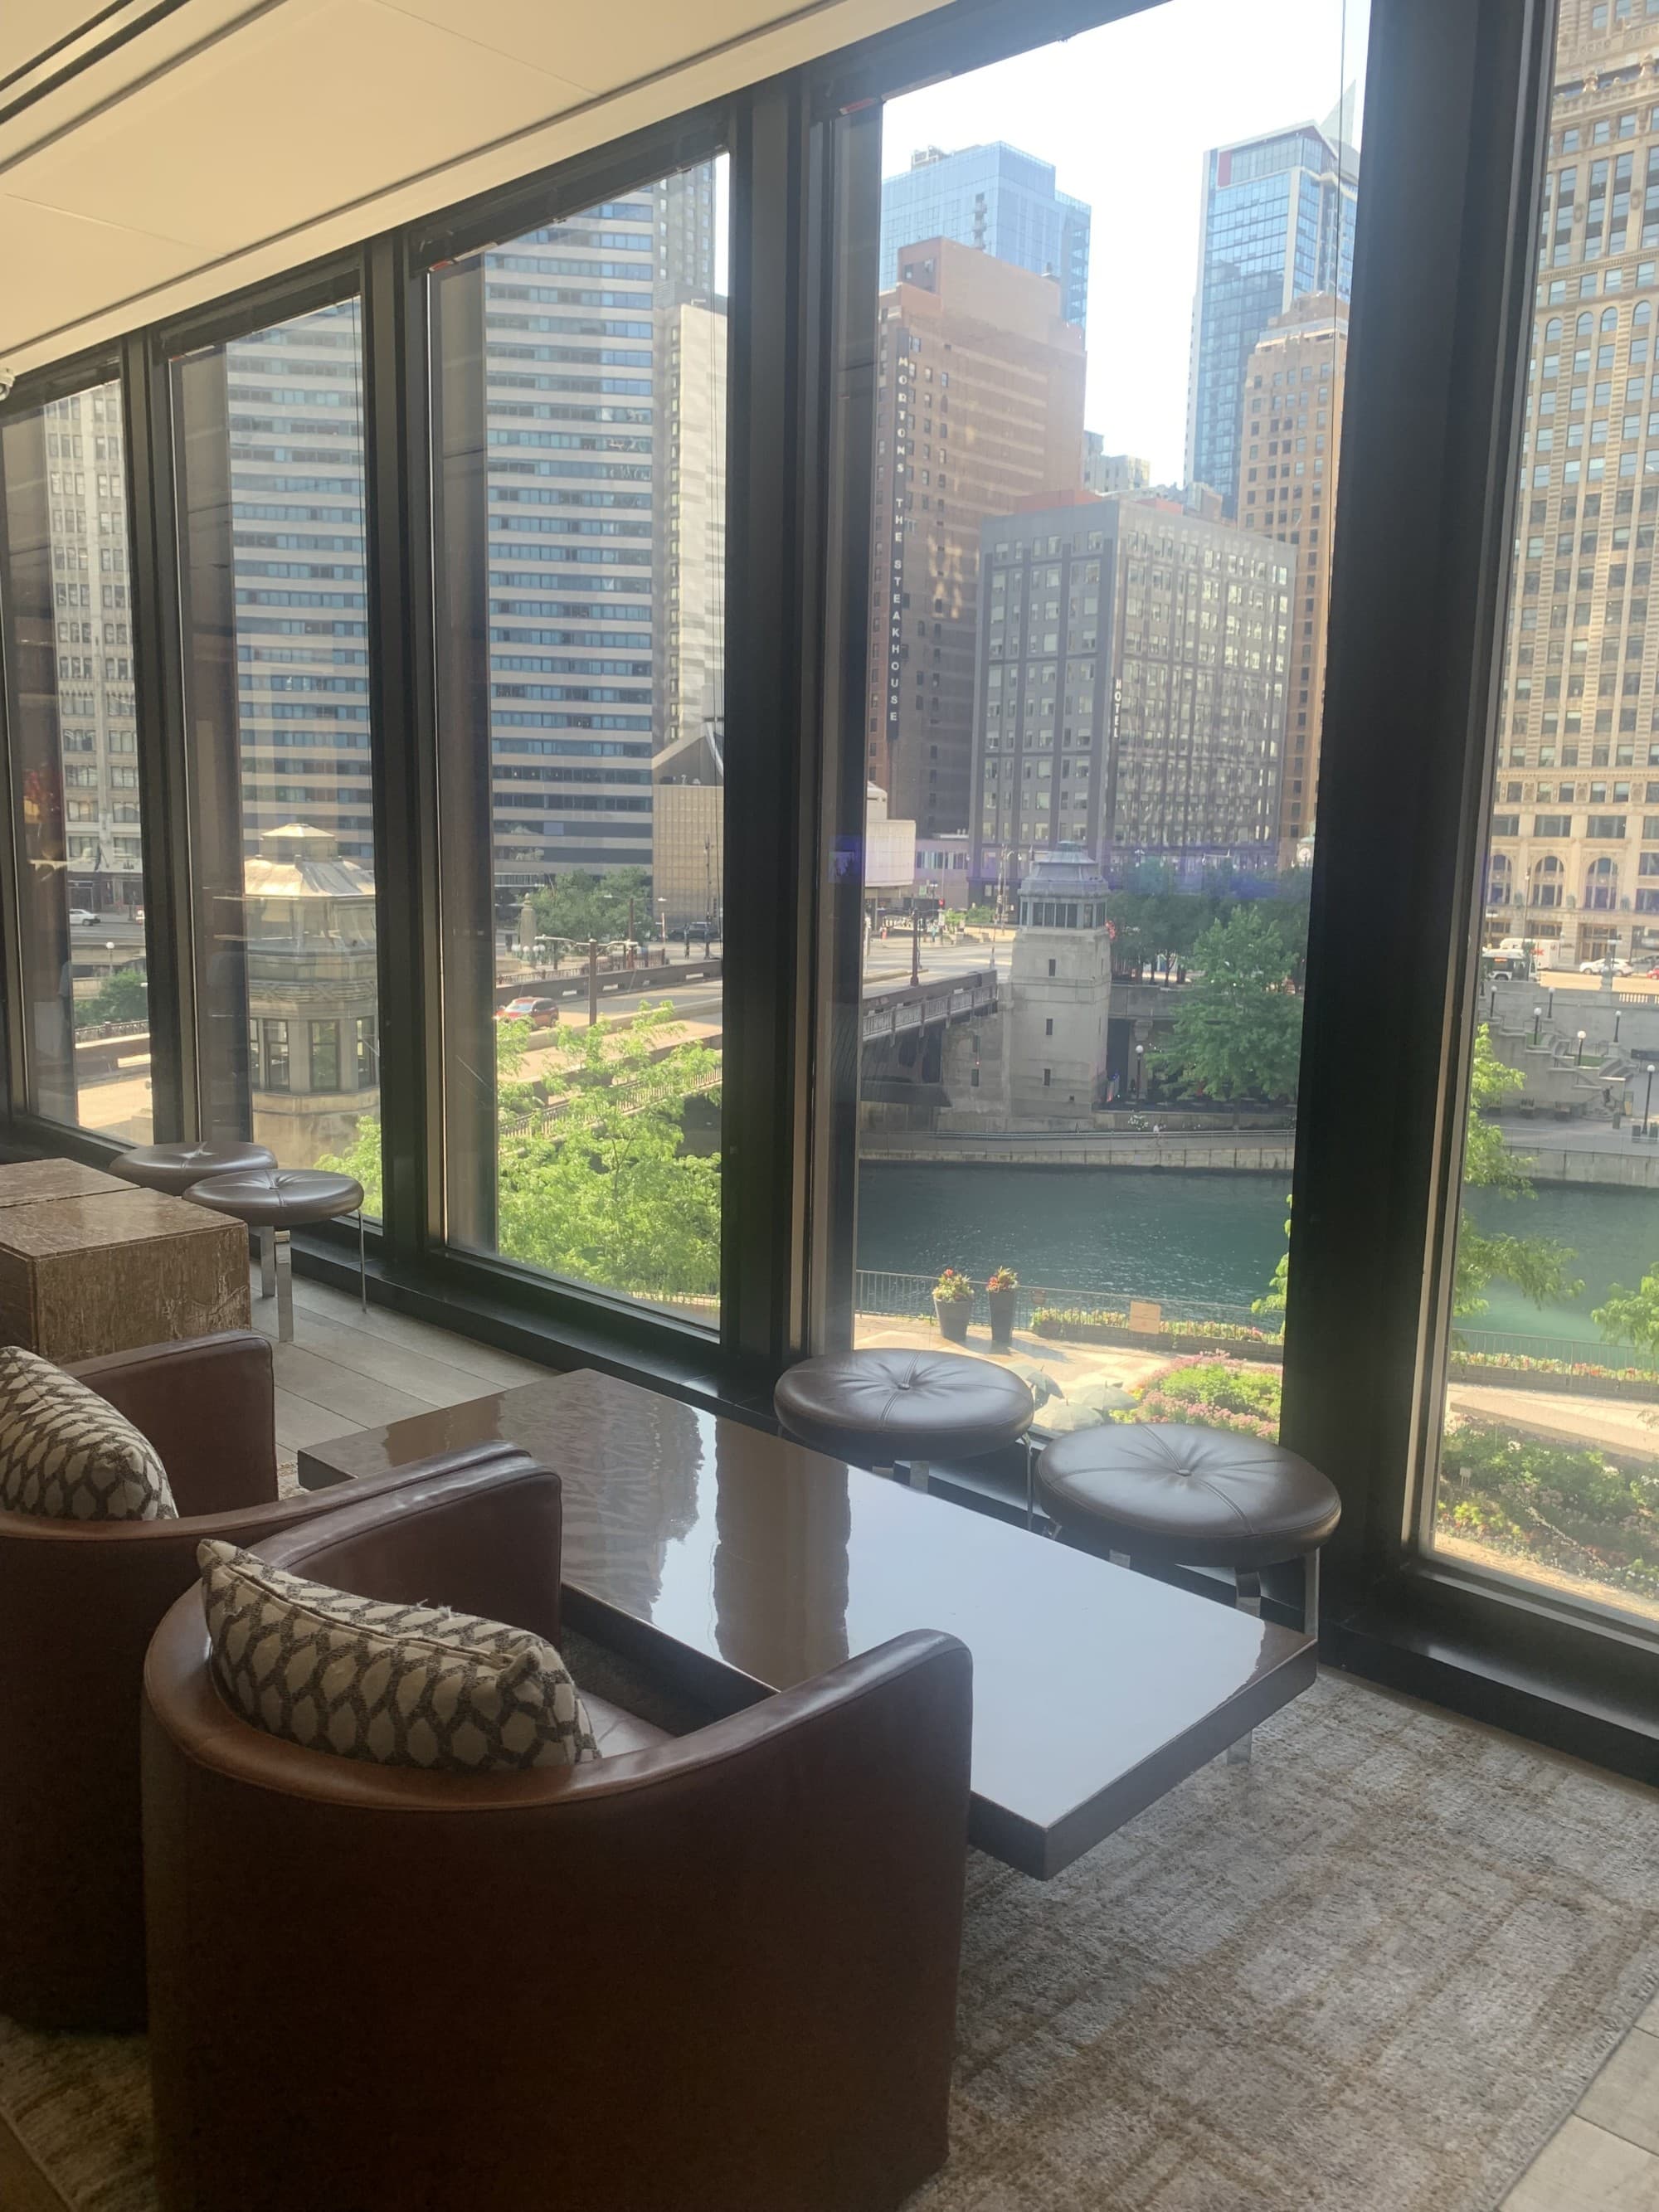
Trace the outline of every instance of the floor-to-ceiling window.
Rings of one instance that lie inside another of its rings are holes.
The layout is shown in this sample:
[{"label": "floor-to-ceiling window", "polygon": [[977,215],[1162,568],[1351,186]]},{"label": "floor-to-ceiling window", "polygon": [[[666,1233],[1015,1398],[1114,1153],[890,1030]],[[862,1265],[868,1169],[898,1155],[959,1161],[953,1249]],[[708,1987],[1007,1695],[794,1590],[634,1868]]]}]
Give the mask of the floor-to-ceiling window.
[{"label": "floor-to-ceiling window", "polygon": [[108,380],[51,398],[0,425],[0,602],[17,896],[16,969],[27,1106],[47,1119],[135,1143],[152,1133],[143,873],[137,740],[131,557],[125,471],[126,427],[121,385]]},{"label": "floor-to-ceiling window", "polygon": [[[1048,1427],[1089,1425],[1120,1413],[1276,1433],[1333,539],[1346,380],[1368,9],[1359,0],[1170,4],[887,100],[882,112],[868,574],[869,665],[860,720],[865,799],[854,1341],[924,1346],[961,1334],[969,1351],[1011,1360],[1036,1382]],[[1146,85],[1180,79],[1180,100],[1148,103]]]},{"label": "floor-to-ceiling window", "polygon": [[169,363],[177,498],[201,1127],[207,1138],[253,1137],[289,1168],[343,1164],[365,1183],[371,1212],[380,1211],[377,921],[368,642],[362,338],[359,305],[349,299],[180,353]]},{"label": "floor-to-ceiling window", "polygon": [[653,177],[437,267],[430,277],[437,767],[443,944],[444,1232],[448,1242],[714,1326],[720,1314],[723,916],[725,906],[725,636],[727,373],[726,159],[721,155]]},{"label": "floor-to-ceiling window", "polygon": [[1659,1626],[1659,1117],[1652,1097],[1659,1048],[1659,618],[1650,612],[1659,505],[1659,110],[1650,98],[1659,24],[1632,10],[1565,7],[1559,23],[1533,299],[1524,332],[1525,412],[1514,481],[1514,543],[1480,872],[1473,902],[1480,963],[1464,1074],[1465,1114],[1437,1469],[1426,1484],[1419,1534],[1431,1555],[1478,1573]]}]

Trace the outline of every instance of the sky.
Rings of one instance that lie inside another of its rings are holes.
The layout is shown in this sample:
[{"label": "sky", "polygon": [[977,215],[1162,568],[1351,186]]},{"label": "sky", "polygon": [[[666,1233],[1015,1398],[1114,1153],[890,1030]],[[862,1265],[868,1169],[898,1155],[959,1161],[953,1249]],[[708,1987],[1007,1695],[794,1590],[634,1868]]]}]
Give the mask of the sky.
[{"label": "sky", "polygon": [[914,149],[932,144],[947,149],[1000,138],[1055,164],[1058,187],[1092,205],[1085,423],[1103,434],[1107,450],[1147,455],[1157,482],[1179,482],[1183,473],[1187,383],[1205,151],[1211,147],[1329,115],[1347,82],[1358,82],[1355,141],[1361,136],[1368,0],[1165,0],[1141,14],[889,101],[884,112],[883,173],[904,171]]}]

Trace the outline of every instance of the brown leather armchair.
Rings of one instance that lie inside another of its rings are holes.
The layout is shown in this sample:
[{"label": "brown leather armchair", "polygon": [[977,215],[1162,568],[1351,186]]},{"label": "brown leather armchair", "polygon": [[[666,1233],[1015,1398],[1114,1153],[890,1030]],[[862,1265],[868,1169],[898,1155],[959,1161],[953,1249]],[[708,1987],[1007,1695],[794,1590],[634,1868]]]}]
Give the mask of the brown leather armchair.
[{"label": "brown leather armchair", "polygon": [[[338,1505],[342,1490],[277,1501],[271,1345],[259,1334],[234,1332],[131,1351],[81,1364],[71,1370],[148,1435],[166,1465],[181,1518],[156,1522],[71,1522],[0,1510],[0,2012],[33,2026],[120,2029],[142,2026],[144,2014],[138,1729],[143,1652],[162,1613],[197,1579],[196,1546],[207,1535],[252,1545]],[[406,1469],[362,1489],[392,1489],[412,1479]]]},{"label": "brown leather armchair", "polygon": [[[380,1767],[289,1745],[246,1723],[216,1692],[198,1595],[170,1610],[148,1656],[143,1758],[151,2051],[160,2198],[166,2212],[283,2212],[309,2202],[349,2212],[887,2212],[944,2160],[964,1873],[971,1692],[969,1654],[950,1637],[915,1632],[696,1733],[676,1739],[588,1699],[607,1757],[581,1766],[471,1777]],[[556,1637],[559,1615],[559,1480],[526,1462],[441,1476],[261,1544],[264,1558],[378,1599],[431,1598]]]}]

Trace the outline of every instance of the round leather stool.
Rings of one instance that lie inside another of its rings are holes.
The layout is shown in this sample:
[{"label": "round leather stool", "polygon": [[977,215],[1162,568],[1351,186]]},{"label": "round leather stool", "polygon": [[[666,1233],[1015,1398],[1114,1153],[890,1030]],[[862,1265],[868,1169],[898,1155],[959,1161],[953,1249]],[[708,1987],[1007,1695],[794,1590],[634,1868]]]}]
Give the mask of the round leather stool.
[{"label": "round leather stool", "polygon": [[289,1170],[262,1165],[211,1176],[192,1185],[186,1194],[193,1201],[241,1220],[260,1240],[262,1297],[277,1297],[279,1341],[293,1340],[290,1230],[355,1212],[358,1224],[361,1303],[366,1312],[367,1302],[362,1207],[364,1194],[361,1185],[345,1175],[314,1170]]},{"label": "round leather stool", "polygon": [[167,1143],[131,1148],[112,1164],[112,1172],[137,1185],[174,1195],[182,1195],[204,1178],[254,1169],[276,1168],[276,1157],[267,1147],[250,1142],[222,1143]]},{"label": "round leather stool", "polygon": [[[1109,1424],[1071,1432],[1050,1441],[1035,1462],[1034,1492],[1058,1532],[1085,1525],[1105,1538],[1112,1559],[1126,1565],[1136,1559],[1196,1566],[1222,1566],[1232,1571],[1238,1608],[1261,1616],[1260,1571],[1266,1565],[1300,1558],[1304,1561],[1304,1632],[1318,1635],[1318,1550],[1335,1530],[1342,1510],[1336,1490],[1322,1473],[1295,1454],[1259,1437],[1184,1425]],[[1228,1752],[1230,1760],[1249,1759],[1249,1736]]]},{"label": "round leather stool", "polygon": [[973,1457],[1018,1441],[1028,1432],[1036,1411],[1032,1392],[1020,1377],[988,1361],[961,1354],[896,1349],[872,1349],[807,1359],[787,1370],[775,1387],[775,1412],[787,1434],[817,1449],[887,1474],[904,1462],[913,1487],[927,1488],[929,1464],[936,1458]]}]

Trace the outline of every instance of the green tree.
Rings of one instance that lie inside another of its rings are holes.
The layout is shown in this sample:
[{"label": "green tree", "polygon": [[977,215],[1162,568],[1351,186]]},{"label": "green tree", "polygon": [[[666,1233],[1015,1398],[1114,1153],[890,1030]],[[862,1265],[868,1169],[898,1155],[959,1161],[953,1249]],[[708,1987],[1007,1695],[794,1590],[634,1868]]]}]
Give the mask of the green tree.
[{"label": "green tree", "polygon": [[[498,1023],[497,1248],[502,1255],[582,1281],[650,1297],[711,1297],[719,1290],[720,1161],[684,1152],[682,1120],[687,1097],[718,1089],[719,1055],[686,1035],[667,1004],[643,1005],[632,1022],[564,1026],[532,1035],[526,1023]],[[382,1200],[379,1120],[366,1116],[345,1153],[319,1163],[362,1182],[368,1212],[378,1212]]]},{"label": "green tree", "polygon": [[[1477,1227],[1465,1209],[1460,1212],[1453,1295],[1454,1317],[1468,1318],[1486,1310],[1485,1291],[1493,1279],[1508,1281],[1538,1304],[1573,1297],[1583,1286],[1566,1273],[1575,1254],[1553,1240],[1486,1231]],[[1494,1189],[1509,1200],[1530,1199],[1535,1195],[1527,1162],[1509,1150],[1498,1128],[1480,1118],[1481,1111],[1521,1087],[1524,1078],[1497,1059],[1485,1024],[1475,1032],[1464,1157],[1463,1187]],[[1253,1313],[1283,1312],[1287,1299],[1289,1245],[1263,1297],[1252,1304]],[[1606,1335],[1614,1335],[1613,1302],[1632,1297],[1614,1287],[1607,1305],[1592,1316]],[[1654,1335],[1650,1347],[1659,1351],[1659,1277],[1649,1277],[1637,1299],[1651,1291]],[[1648,1340],[1626,1335],[1621,1340],[1638,1343]]]},{"label": "green tree", "polygon": [[109,1022],[143,1021],[148,1018],[147,981],[143,970],[134,966],[113,969],[93,994],[76,1003],[76,1018],[77,1028]]},{"label": "green tree", "polygon": [[1293,1097],[1298,1069],[1303,1001],[1288,986],[1285,945],[1282,931],[1255,903],[1237,905],[1225,920],[1211,923],[1193,949],[1199,978],[1186,986],[1176,1011],[1170,1045],[1155,1057],[1159,1072],[1218,1099],[1285,1099]]},{"label": "green tree", "polygon": [[1632,1291],[1619,1285],[1610,1285],[1602,1305],[1592,1310],[1592,1318],[1605,1339],[1652,1355],[1659,1355],[1659,1264],[1643,1274],[1638,1288]]},{"label": "green tree", "polygon": [[596,877],[569,871],[550,889],[532,893],[538,933],[565,939],[584,947],[591,939],[602,942],[622,939],[628,934],[631,913],[635,936],[643,937],[652,927],[651,878],[647,871],[635,867],[612,870]]},{"label": "green tree", "polygon": [[1287,1296],[1289,1254],[1288,1243],[1291,1227],[1290,1214],[1292,1203],[1291,1194],[1287,1194],[1285,1201],[1287,1215],[1284,1226],[1287,1243],[1285,1250],[1279,1257],[1267,1290],[1261,1297],[1252,1301],[1250,1310],[1258,1315],[1283,1314],[1285,1310]]},{"label": "green tree", "polygon": [[[1583,1286],[1566,1273],[1575,1254],[1554,1240],[1485,1231],[1475,1224],[1465,1207],[1460,1213],[1453,1291],[1453,1316],[1464,1320],[1486,1310],[1485,1291],[1492,1279],[1507,1280],[1536,1304],[1573,1297]],[[1531,1200],[1535,1194],[1528,1160],[1510,1150],[1497,1127],[1480,1115],[1522,1087],[1523,1075],[1500,1061],[1492,1046],[1488,1027],[1483,1023],[1474,1035],[1463,1164],[1463,1187],[1494,1190],[1508,1200]]]}]

